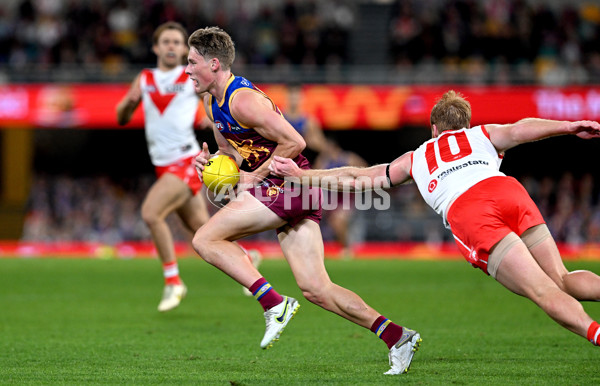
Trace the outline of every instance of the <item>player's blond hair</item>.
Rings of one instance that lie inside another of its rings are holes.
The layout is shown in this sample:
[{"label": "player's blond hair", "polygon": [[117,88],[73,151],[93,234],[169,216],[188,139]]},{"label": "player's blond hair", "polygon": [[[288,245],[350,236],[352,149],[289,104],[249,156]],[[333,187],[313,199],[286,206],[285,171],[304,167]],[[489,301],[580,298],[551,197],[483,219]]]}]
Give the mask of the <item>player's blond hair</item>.
[{"label": "player's blond hair", "polygon": [[435,124],[439,132],[442,132],[448,130],[457,130],[470,127],[471,115],[471,108],[470,103],[460,94],[451,89],[441,97],[431,111],[430,120],[431,127]]},{"label": "player's blond hair", "polygon": [[205,28],[199,29],[192,33],[188,40],[188,44],[191,48],[195,48],[201,56],[207,59],[218,58],[222,68],[226,70],[230,69],[235,57],[235,45],[229,34],[220,28],[218,27],[207,27]]}]

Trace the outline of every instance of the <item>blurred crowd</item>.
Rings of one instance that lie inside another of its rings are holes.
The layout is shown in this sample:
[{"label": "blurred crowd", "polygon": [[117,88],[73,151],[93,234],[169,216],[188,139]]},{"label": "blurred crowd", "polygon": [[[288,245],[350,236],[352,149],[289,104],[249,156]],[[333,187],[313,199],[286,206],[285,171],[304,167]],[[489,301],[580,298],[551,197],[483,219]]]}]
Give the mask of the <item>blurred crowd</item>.
[{"label": "blurred crowd", "polygon": [[[371,55],[370,50],[382,45],[387,63],[398,72],[415,67],[424,68],[427,80],[435,76],[430,64],[465,70],[473,79],[491,68],[497,69],[493,82],[502,82],[504,72],[536,72],[525,76],[549,84],[582,84],[600,78],[600,4],[594,2],[557,0],[547,1],[521,0],[348,0],[226,0],[214,1],[192,0],[7,0],[0,2],[0,70],[36,68],[32,73],[41,73],[58,65],[73,65],[83,68],[100,66],[107,73],[116,73],[127,67],[154,66],[156,58],[150,49],[152,33],[158,24],[171,20],[180,21],[190,32],[203,26],[217,25],[227,30],[236,42],[236,66],[263,66],[269,68],[334,66],[338,68],[358,62],[357,56]],[[113,244],[126,240],[150,240],[150,234],[139,213],[142,200],[154,177],[143,175],[133,181],[115,181],[107,177],[74,178],[67,175],[47,175],[40,173],[34,179],[23,235],[24,240],[87,240]],[[539,206],[556,240],[571,243],[600,242],[600,182],[587,175],[581,177],[565,174],[559,177],[523,178],[523,182]],[[451,237],[435,213],[425,205],[413,184],[392,190],[390,210],[353,210],[350,233],[353,240],[449,241]],[[385,43],[373,41],[368,29],[382,26],[367,22],[366,7],[383,7],[385,18],[379,21],[387,33],[377,37]],[[189,238],[176,217],[168,218],[177,240]],[[328,240],[335,236],[325,220],[322,231]],[[366,39],[356,39],[356,33],[367,34],[366,46],[359,46]],[[408,81],[420,80],[411,75]]]},{"label": "blurred crowd", "polygon": [[217,25],[227,30],[235,40],[237,48],[237,63],[276,64],[281,62],[322,64],[330,60],[347,60],[347,34],[352,25],[354,14],[342,1],[287,1],[283,2],[242,0],[207,1],[197,0],[182,1],[170,0],[163,1],[153,0],[22,0],[3,2],[0,6],[0,62],[16,67],[29,63],[48,65],[75,63],[86,65],[100,64],[115,67],[120,63],[148,65],[155,63],[155,57],[150,49],[153,31],[159,24],[172,20],[180,22],[190,31],[209,25]]},{"label": "blurred crowd", "polygon": [[[93,241],[113,245],[122,241],[142,241],[150,239],[149,231],[141,219],[140,208],[144,195],[153,179],[152,175],[142,176],[134,181],[113,181],[106,177],[75,178],[64,175],[37,175],[34,179],[22,239],[32,241]],[[577,179],[572,173],[566,173],[557,178],[547,177],[540,179],[525,176],[521,180],[539,207],[552,233],[558,242],[577,244],[588,242],[600,242],[600,184],[588,173]],[[444,241],[452,241],[450,233],[444,228],[440,219],[422,200],[414,184],[400,186],[390,191],[391,202],[389,210],[378,210],[370,205],[368,210],[353,210],[350,225],[350,242],[367,241],[419,241],[433,243]],[[191,239],[177,217],[173,216],[168,219],[177,240],[183,241]],[[334,240],[334,234],[326,219],[321,225],[325,240]],[[274,232],[267,232],[257,237],[264,239],[274,238]],[[209,206],[214,213],[217,208]]]},{"label": "blurred crowd", "polygon": [[[231,0],[213,1],[191,0],[11,0],[0,3],[0,64],[16,69],[28,64],[50,67],[60,64],[69,64],[102,66],[111,71],[118,71],[122,66],[154,64],[154,57],[150,49],[151,35],[156,26],[168,20],[180,21],[189,31],[208,25],[217,25],[227,30],[237,43],[236,66],[251,65],[281,66],[296,65],[311,67],[326,65],[350,65],[357,62],[356,55],[370,55],[360,47],[351,47],[358,41],[351,36],[361,22],[366,1],[317,0]],[[502,69],[509,65],[513,71],[533,69],[543,77],[580,83],[600,75],[600,4],[582,1],[474,0],[382,0],[371,2],[371,6],[386,6],[388,35],[377,37],[386,41],[388,64],[403,68],[434,63],[468,69],[471,73],[484,66]]]},{"label": "blurred crowd", "polygon": [[485,66],[497,69],[500,83],[504,71],[526,72],[533,69],[535,78],[544,83],[583,83],[590,78],[596,79],[600,73],[600,5],[596,2],[562,1],[495,0],[483,1],[463,0],[437,1],[438,7],[430,7],[430,2],[398,1],[390,24],[392,60],[399,66],[407,66],[431,61],[464,68],[475,76],[483,71]]},{"label": "blurred crowd", "polygon": [[150,233],[141,219],[140,209],[145,193],[151,184],[153,176],[141,176],[137,181],[125,183],[113,181],[106,176],[83,178],[76,178],[65,175],[37,175],[33,178],[28,205],[28,210],[25,221],[22,239],[30,241],[93,241],[112,245],[124,240],[150,240]]}]

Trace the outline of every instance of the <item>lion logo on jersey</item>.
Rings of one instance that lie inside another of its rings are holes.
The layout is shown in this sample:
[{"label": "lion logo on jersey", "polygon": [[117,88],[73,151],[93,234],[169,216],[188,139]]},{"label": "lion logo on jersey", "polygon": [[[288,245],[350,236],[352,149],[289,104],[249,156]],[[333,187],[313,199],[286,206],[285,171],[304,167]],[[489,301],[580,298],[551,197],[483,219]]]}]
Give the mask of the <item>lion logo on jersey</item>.
[{"label": "lion logo on jersey", "polygon": [[237,142],[231,139],[226,139],[246,161],[250,167],[257,161],[260,160],[261,154],[266,154],[267,156],[270,154],[270,150],[268,148],[261,146],[254,146],[253,143],[254,141],[250,139],[244,140],[240,142]]},{"label": "lion logo on jersey", "polygon": [[281,185],[277,185],[269,186],[266,191],[267,196],[272,197],[272,196],[276,196],[279,194],[284,192],[283,187],[285,183],[285,180]]}]

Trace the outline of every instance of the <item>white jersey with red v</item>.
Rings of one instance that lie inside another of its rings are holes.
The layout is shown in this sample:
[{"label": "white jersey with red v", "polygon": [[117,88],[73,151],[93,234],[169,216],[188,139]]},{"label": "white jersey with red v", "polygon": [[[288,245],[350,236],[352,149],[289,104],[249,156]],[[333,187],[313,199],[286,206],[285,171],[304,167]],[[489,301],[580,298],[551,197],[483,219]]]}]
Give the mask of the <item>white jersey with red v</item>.
[{"label": "white jersey with red v", "polygon": [[194,132],[194,125],[199,105],[199,99],[194,90],[192,82],[186,74],[184,66],[178,66],[170,71],[162,71],[156,68],[143,70],[140,78],[140,82],[145,122],[145,131],[148,148],[152,163],[156,166],[165,166],[173,163],[181,159],[193,156],[199,153],[200,148]]},{"label": "white jersey with red v", "polygon": [[441,135],[426,142],[413,152],[412,159],[411,175],[424,199],[435,211],[443,217],[446,227],[446,214],[449,204],[458,196],[480,181],[495,176],[505,176],[499,169],[502,159],[491,142],[485,126],[478,126],[470,129],[464,129],[453,131],[445,131]]}]

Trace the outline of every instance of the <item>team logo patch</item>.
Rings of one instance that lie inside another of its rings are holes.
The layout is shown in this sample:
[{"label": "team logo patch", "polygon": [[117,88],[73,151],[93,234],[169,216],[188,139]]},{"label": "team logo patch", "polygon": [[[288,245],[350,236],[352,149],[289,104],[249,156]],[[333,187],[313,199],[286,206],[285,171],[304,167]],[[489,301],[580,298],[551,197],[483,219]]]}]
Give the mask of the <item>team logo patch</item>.
[{"label": "team logo patch", "polygon": [[429,193],[433,192],[436,189],[437,185],[437,180],[434,179],[433,181],[432,179],[428,185],[428,189]]},{"label": "team logo patch", "polygon": [[275,185],[273,186],[269,186],[266,191],[267,196],[271,197],[279,195],[279,194],[284,192],[283,189],[283,184],[280,186]]},{"label": "team logo patch", "polygon": [[222,122],[218,121],[215,121],[215,125],[216,127],[220,132],[224,130],[224,126]]}]

